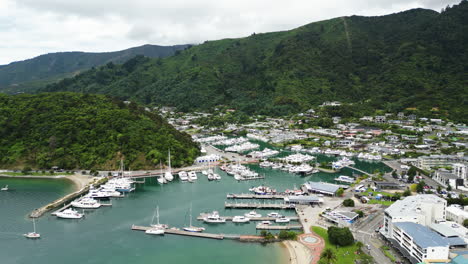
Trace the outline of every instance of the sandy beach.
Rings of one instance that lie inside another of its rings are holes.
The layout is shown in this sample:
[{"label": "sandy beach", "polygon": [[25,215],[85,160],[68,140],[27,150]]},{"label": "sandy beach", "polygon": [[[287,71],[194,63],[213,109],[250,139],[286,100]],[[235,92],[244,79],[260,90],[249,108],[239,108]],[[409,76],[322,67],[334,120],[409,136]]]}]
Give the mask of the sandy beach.
[{"label": "sandy beach", "polygon": [[294,264],[310,264],[312,260],[312,256],[309,249],[305,246],[299,242],[295,241],[284,241],[282,242],[285,246],[289,253],[289,262],[287,263]]}]

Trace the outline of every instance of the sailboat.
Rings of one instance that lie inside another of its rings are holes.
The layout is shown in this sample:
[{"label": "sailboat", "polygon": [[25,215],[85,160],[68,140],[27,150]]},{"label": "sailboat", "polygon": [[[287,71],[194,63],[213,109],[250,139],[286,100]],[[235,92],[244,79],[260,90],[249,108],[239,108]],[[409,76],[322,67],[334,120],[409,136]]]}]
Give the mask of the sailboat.
[{"label": "sailboat", "polygon": [[153,217],[151,223],[151,228],[145,231],[146,234],[158,235],[162,235],[165,233],[165,229],[168,227],[165,225],[163,225],[159,223],[159,207],[157,206],[156,210],[157,224],[153,224],[155,215],[153,213]]},{"label": "sailboat", "polygon": [[167,183],[166,179],[164,177],[162,170],[162,163],[160,163],[160,175],[161,176],[157,177],[157,180],[159,184],[163,184]]},{"label": "sailboat", "polygon": [[37,239],[41,237],[39,233],[36,233],[35,218],[33,218],[33,232],[29,232],[29,233],[23,235],[27,238],[34,239]]},{"label": "sailboat", "polygon": [[192,226],[192,204],[190,207],[190,223],[189,227],[184,227],[183,230],[190,232],[202,232],[206,229],[202,227],[196,227]]},{"label": "sailboat", "polygon": [[168,170],[169,171],[165,172],[164,177],[167,181],[172,181],[174,178],[171,171],[171,163],[170,150],[169,148],[168,157]]},{"label": "sailboat", "polygon": [[6,185],[0,189],[2,191],[8,191],[9,190],[8,185]]}]

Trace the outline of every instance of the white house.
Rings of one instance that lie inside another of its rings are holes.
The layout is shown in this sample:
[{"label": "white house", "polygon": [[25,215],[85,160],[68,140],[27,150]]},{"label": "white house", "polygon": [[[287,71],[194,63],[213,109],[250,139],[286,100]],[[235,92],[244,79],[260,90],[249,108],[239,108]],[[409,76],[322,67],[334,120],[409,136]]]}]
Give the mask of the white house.
[{"label": "white house", "polygon": [[468,219],[468,211],[463,210],[460,205],[452,205],[448,207],[447,206],[446,212],[447,210],[447,219],[448,219],[462,225],[464,220],[467,219]]}]

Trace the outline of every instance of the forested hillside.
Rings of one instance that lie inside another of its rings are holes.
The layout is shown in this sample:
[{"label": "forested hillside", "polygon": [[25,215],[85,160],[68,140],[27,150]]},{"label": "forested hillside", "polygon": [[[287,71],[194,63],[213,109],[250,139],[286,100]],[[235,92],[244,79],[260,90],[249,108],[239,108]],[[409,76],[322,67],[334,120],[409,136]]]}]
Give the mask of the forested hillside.
[{"label": "forested hillside", "polygon": [[314,23],[289,31],[251,35],[245,38],[208,41],[201,45],[195,46],[164,59],[135,58],[121,65],[109,65],[86,72],[77,76],[46,87],[44,91],[77,91],[110,94],[124,98],[136,99],[146,104],[158,104],[175,106],[182,110],[207,109],[220,104],[228,105],[248,113],[281,114],[300,111],[330,100],[366,104],[376,109],[381,109],[394,112],[410,108],[429,116],[448,117],[456,121],[467,121],[468,69],[468,2],[464,0],[459,4],[440,13],[431,10],[417,9],[380,17],[365,17],[355,16],[338,18]]},{"label": "forested hillside", "polygon": [[122,63],[138,55],[141,55],[152,58],[161,58],[173,55],[176,51],[185,49],[188,45],[163,46],[151,45],[145,45],[137,47],[131,48],[125,50],[113,52],[94,53],[80,52],[63,52],[47,54],[23,61],[14,62],[7,65],[0,65],[0,91],[11,93],[29,91],[42,85],[75,75],[82,71],[109,63]]},{"label": "forested hillside", "polygon": [[159,166],[160,162],[166,163],[168,152],[171,148],[171,159],[172,165],[177,166],[191,164],[200,151],[189,135],[177,131],[158,115],[149,113],[134,103],[126,104],[121,101],[102,95],[97,95],[70,93],[44,93],[37,95],[17,95],[11,96],[0,94],[0,167],[5,168],[22,168],[26,166],[45,169],[55,166],[67,169],[117,169],[121,158],[125,160],[126,166],[134,170]]}]

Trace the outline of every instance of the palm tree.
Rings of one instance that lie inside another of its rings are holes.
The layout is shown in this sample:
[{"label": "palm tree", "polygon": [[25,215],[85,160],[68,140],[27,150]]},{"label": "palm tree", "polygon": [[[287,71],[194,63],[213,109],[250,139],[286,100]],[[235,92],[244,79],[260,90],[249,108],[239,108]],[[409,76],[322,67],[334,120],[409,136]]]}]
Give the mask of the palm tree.
[{"label": "palm tree", "polygon": [[325,248],[322,252],[320,256],[321,263],[328,264],[334,264],[337,259],[335,252],[330,248]]},{"label": "palm tree", "polygon": [[362,251],[362,247],[365,245],[360,241],[357,241],[355,245],[356,245],[357,249],[360,251]]}]

